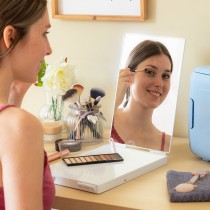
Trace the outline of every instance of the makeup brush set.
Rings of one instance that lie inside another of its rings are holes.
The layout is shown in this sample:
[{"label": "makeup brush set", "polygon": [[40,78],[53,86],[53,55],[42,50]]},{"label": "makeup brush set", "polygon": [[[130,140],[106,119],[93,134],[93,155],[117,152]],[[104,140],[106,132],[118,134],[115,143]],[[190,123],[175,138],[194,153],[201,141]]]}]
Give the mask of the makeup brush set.
[{"label": "makeup brush set", "polygon": [[99,109],[101,108],[100,101],[105,95],[105,91],[100,88],[91,88],[90,92],[89,97],[83,100],[83,103],[81,103],[81,95],[84,89],[83,85],[78,84],[74,84],[66,93],[63,97],[63,101],[68,107],[68,113],[65,120],[66,125],[68,134],[71,139],[87,141],[92,142],[93,140],[102,139],[103,137],[103,132],[104,124],[106,120],[102,113]]}]

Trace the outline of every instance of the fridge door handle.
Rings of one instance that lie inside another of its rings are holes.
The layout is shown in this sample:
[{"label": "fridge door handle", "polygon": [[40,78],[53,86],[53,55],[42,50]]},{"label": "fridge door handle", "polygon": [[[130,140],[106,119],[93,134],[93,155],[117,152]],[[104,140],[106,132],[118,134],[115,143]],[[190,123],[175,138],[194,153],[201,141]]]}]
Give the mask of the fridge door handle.
[{"label": "fridge door handle", "polygon": [[192,129],[194,128],[194,100],[191,98],[190,97],[189,104],[189,128]]}]

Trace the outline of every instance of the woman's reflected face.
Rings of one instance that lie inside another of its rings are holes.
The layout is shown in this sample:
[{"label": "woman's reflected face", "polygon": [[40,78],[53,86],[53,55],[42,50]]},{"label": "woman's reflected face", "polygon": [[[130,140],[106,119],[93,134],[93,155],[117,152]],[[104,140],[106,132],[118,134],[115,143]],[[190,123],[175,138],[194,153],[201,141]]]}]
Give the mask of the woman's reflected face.
[{"label": "woman's reflected face", "polygon": [[172,71],[171,70],[171,63],[169,59],[166,55],[162,54],[162,55],[153,56],[147,59],[140,63],[137,67],[137,69],[144,69],[144,71],[136,72],[134,77],[134,81],[131,87],[131,94],[132,100],[134,100],[138,103],[139,103],[146,108],[152,108],[152,109],[156,108],[163,102],[167,95],[169,91],[170,87],[170,79]]}]

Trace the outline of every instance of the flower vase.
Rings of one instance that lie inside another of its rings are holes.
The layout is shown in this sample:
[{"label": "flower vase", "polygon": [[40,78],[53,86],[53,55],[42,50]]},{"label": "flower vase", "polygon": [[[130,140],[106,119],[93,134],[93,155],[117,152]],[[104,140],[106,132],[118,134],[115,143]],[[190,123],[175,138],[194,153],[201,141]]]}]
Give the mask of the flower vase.
[{"label": "flower vase", "polygon": [[41,107],[39,114],[40,119],[43,121],[61,121],[63,116],[63,103],[62,96],[60,95],[54,95],[50,93],[46,93],[46,103],[45,105]]},{"label": "flower vase", "polygon": [[46,102],[41,108],[39,112],[39,117],[43,125],[44,129],[44,140],[49,141],[54,141],[60,138],[61,138],[61,134],[63,126],[63,102],[62,97],[63,96],[59,95],[52,94],[48,92],[46,94]]}]

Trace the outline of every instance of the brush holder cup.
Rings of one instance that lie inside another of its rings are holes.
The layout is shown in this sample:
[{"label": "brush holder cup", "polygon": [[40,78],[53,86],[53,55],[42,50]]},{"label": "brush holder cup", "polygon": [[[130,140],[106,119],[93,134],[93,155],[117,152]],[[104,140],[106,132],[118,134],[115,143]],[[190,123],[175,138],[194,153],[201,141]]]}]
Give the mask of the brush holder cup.
[{"label": "brush holder cup", "polygon": [[79,108],[72,106],[69,107],[69,112],[67,116],[66,121],[67,132],[69,136],[69,138],[77,140],[79,140],[83,143],[96,143],[102,140],[103,139],[104,129],[105,122],[106,120],[103,115],[100,111],[100,106],[94,106],[94,108],[90,110],[87,110],[86,107]]}]

